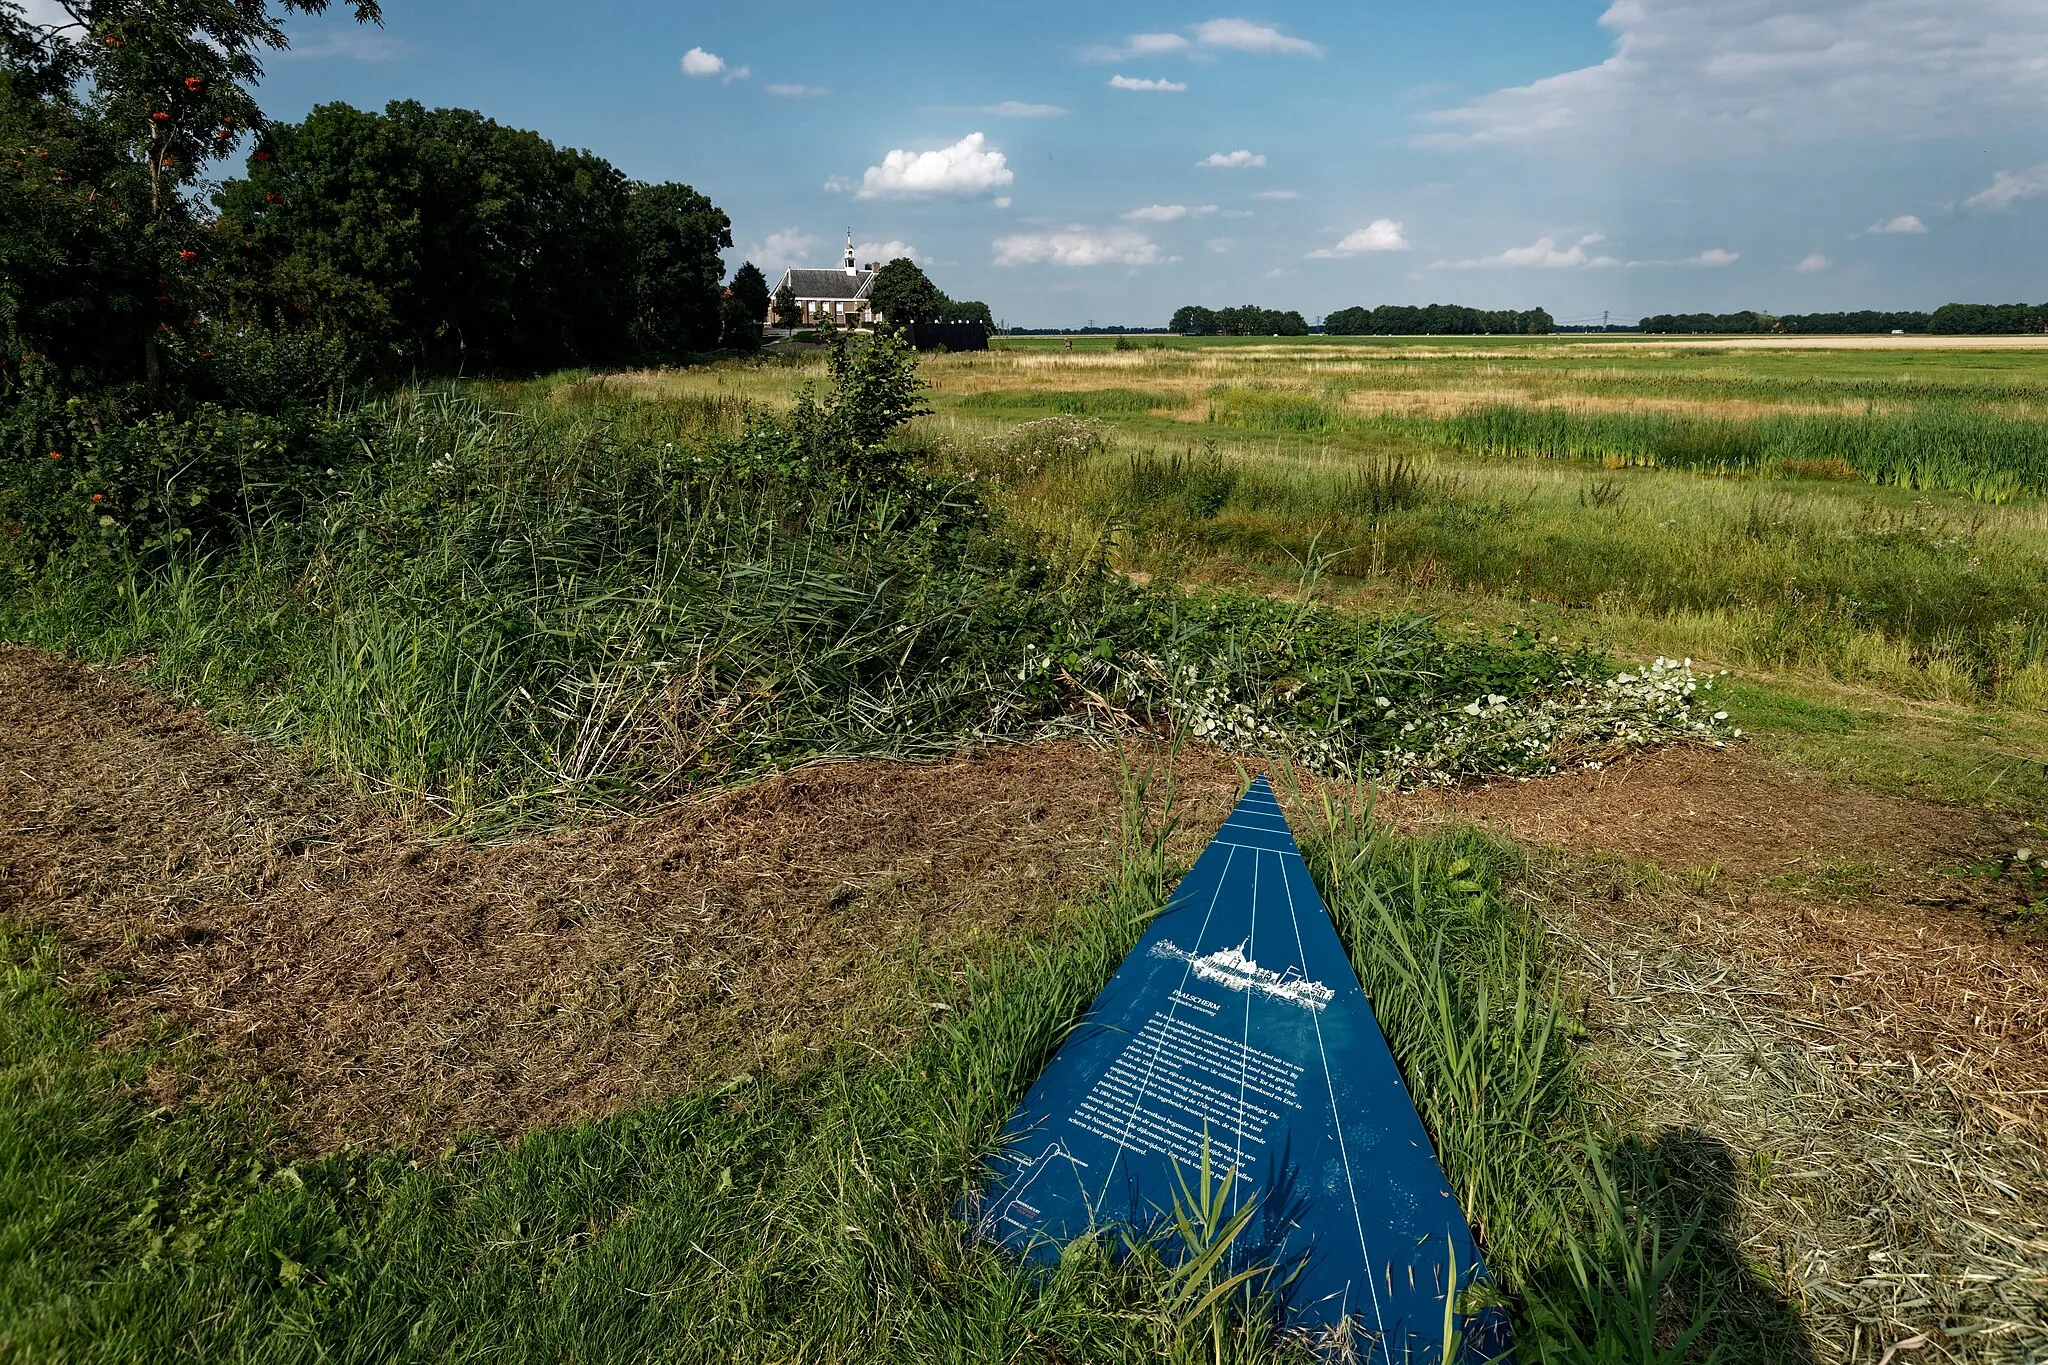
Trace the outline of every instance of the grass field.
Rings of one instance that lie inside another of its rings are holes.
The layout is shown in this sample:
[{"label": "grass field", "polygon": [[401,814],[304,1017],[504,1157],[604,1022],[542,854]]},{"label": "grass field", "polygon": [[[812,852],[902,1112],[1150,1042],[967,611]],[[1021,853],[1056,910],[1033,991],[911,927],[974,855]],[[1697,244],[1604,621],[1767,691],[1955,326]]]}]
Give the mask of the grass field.
[{"label": "grass field", "polygon": [[[2048,803],[2048,348],[1698,346],[1642,340],[1309,338],[1298,341],[1032,339],[922,361],[930,409],[881,448],[834,436],[818,354],[403,393],[363,417],[362,459],[301,512],[249,515],[236,536],[157,556],[90,551],[10,568],[0,636],[70,656],[65,697],[8,700],[14,853],[0,854],[0,1359],[1246,1361],[1299,1356],[1242,1296],[1213,1312],[1172,1249],[1078,1245],[1045,1277],[990,1251],[956,1216],[1005,1114],[1169,891],[1190,846],[1163,748],[1126,773],[1119,848],[1106,875],[1022,931],[911,940],[884,965],[838,948],[854,907],[933,870],[821,863],[811,901],[784,868],[734,874],[793,889],[735,930],[751,956],[889,992],[888,1031],[670,1069],[691,1083],[421,1147],[346,1109],[356,1055],[335,1061],[318,1142],[304,1132],[262,1011],[303,1008],[282,963],[207,906],[275,901],[312,923],[363,896],[435,897],[432,940],[396,952],[372,994],[398,1007],[456,983],[494,932],[586,979],[574,1001],[631,1046],[661,996],[667,1048],[727,1007],[683,936],[606,940],[623,896],[573,857],[724,791],[794,801],[773,775],[819,759],[917,759],[1074,733],[1204,745],[1278,770],[1312,870],[1515,1319],[1524,1361],[1886,1361],[1921,1328],[1922,1360],[2032,1360],[2048,1305],[2048,1178],[2034,1141],[2042,1005],[2031,997],[2039,864],[2012,848]],[[1714,763],[1740,761],[1803,773],[1781,804],[1828,802],[1831,778],[1873,794],[1796,847],[1771,832],[1813,812],[1758,808],[1755,844],[1667,834],[1631,855],[1536,852],[1499,828],[1389,822],[1370,783],[1427,794],[1480,777],[1628,831],[1659,815],[1595,786],[1613,760],[1676,741]],[[184,721],[111,699],[144,685],[268,746],[269,759],[355,813],[317,821],[253,788],[254,759],[123,778]],[[432,849],[550,839],[528,880],[467,881]],[[202,826],[186,843],[100,849],[128,792]],[[517,1050],[439,1036],[433,1064],[510,1091]],[[141,905],[102,945],[51,930],[60,883],[75,914]],[[654,843],[628,881],[690,875],[686,848]],[[506,1032],[552,1028],[537,985]],[[185,977],[209,972],[219,1005],[178,1006]],[[100,747],[32,729],[45,710]],[[1899,919],[1943,895],[1955,919]],[[1694,696],[1692,666],[1734,674]]]},{"label": "grass field", "polygon": [[[927,362],[935,412],[918,429],[940,458],[997,484],[1020,520],[1067,544],[1112,537],[1112,559],[1127,571],[1282,589],[1313,564],[1333,597],[1373,611],[1407,607],[1597,641],[1631,654],[1690,656],[1813,698],[1882,700],[1874,728],[1951,731],[1976,782],[1921,791],[1992,789],[2023,810],[2048,804],[2035,755],[2048,737],[2048,346],[1708,346],[1644,339],[1487,338],[1183,339],[1028,340]],[[744,367],[595,381],[634,392],[781,402],[808,371],[800,359]],[[1888,748],[1867,724],[1855,749]],[[1896,765],[1878,762],[1868,772],[1894,781]]]}]

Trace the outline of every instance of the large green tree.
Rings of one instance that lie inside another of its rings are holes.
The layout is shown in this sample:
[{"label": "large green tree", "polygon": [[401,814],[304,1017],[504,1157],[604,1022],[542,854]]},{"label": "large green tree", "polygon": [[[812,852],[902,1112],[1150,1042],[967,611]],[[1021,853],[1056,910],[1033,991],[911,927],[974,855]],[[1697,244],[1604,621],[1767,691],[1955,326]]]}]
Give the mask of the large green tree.
[{"label": "large green tree", "polygon": [[721,329],[720,306],[724,268],[719,252],[733,245],[729,218],[706,197],[683,183],[634,185],[626,222],[632,253],[632,340],[644,358],[665,360],[716,347]]},{"label": "large green tree", "polygon": [[[642,274],[674,274],[679,261],[704,268],[664,225],[659,207],[641,201],[664,187],[636,187],[605,160],[465,111],[397,101],[379,115],[338,103],[318,107],[301,123],[274,127],[243,179],[228,182],[218,196],[222,237],[238,255],[227,282],[244,320],[342,333],[379,368],[516,369],[619,361],[632,349],[622,319],[643,320]],[[697,316],[715,309],[715,297],[698,302]]]},{"label": "large green tree", "polygon": [[900,326],[934,319],[947,300],[943,293],[910,258],[898,257],[883,265],[876,275],[868,295],[890,326]]}]

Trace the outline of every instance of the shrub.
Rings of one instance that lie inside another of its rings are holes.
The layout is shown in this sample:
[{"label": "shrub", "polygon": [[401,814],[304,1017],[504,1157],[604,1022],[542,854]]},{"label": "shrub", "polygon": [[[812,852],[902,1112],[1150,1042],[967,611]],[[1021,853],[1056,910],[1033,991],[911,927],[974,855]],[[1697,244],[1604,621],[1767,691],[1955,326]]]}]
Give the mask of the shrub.
[{"label": "shrub", "polygon": [[30,369],[0,407],[0,551],[19,566],[41,563],[72,549],[160,554],[180,547],[232,538],[258,521],[298,515],[309,500],[336,486],[339,472],[354,462],[361,447],[359,419],[334,420],[304,408],[273,415],[196,402],[178,410],[126,415],[114,400],[65,397],[40,373]]}]

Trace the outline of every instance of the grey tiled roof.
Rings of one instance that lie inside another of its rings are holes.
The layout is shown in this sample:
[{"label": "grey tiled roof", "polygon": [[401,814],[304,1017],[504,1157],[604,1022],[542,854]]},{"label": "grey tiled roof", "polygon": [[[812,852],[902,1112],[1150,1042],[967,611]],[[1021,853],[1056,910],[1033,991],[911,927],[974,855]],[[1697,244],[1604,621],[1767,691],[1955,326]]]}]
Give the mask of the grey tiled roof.
[{"label": "grey tiled roof", "polygon": [[799,299],[852,300],[864,299],[875,272],[861,269],[850,275],[843,269],[824,269],[792,268],[786,272],[785,281]]}]

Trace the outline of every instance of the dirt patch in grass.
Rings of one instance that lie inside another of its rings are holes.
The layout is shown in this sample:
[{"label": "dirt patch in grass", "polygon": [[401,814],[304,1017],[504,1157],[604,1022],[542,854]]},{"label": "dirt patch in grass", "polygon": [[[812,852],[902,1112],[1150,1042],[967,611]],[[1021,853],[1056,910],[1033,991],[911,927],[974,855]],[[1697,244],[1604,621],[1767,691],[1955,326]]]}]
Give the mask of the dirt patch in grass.
[{"label": "dirt patch in grass", "polygon": [[[213,1079],[266,1079],[300,1135],[315,1146],[433,1144],[465,1130],[507,1133],[599,1115],[693,1084],[799,1059],[831,1046],[890,1047],[953,990],[947,977],[996,938],[1046,930],[1063,901],[1088,894],[1114,858],[1121,798],[1117,754],[1076,742],[996,749],[926,766],[876,762],[817,765],[701,802],[498,847],[430,842],[323,781],[293,772],[265,745],[232,736],[111,670],[91,669],[27,649],[0,646],[0,915],[61,934],[70,949],[68,976],[122,1039],[163,1020],[206,1041],[222,1060]],[[1235,764],[1191,754],[1178,767],[1189,854],[1236,793]]]},{"label": "dirt patch in grass", "polygon": [[[1396,819],[1415,828],[1455,818],[1488,825],[1523,841],[1616,861],[1615,910],[1605,921],[1672,948],[1697,951],[1803,983],[1802,1006],[1830,1020],[1844,1049],[1921,1068],[1969,1099],[1982,1122],[2048,1127],[2048,942],[2032,924],[2041,890],[2036,879],[2012,872],[2011,854],[2041,839],[2018,817],[1888,796],[1783,766],[1752,749],[1675,748],[1605,768],[1540,782],[1501,783],[1465,792],[1416,793],[1396,801]],[[1658,894],[1622,896],[1623,884],[1646,874]]]}]

